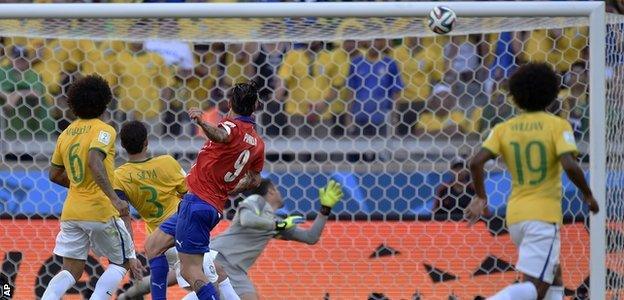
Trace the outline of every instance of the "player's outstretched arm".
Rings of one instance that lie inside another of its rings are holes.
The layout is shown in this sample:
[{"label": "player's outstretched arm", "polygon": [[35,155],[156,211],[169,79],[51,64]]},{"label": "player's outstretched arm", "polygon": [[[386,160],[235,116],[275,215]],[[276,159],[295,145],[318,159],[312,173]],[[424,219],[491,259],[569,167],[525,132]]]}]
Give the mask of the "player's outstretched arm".
[{"label": "player's outstretched arm", "polygon": [[236,186],[229,194],[231,195],[235,195],[242,192],[256,188],[260,183],[262,178],[259,172],[252,171],[248,171],[242,179],[238,182]]},{"label": "player's outstretched arm", "polygon": [[212,141],[216,143],[229,143],[230,137],[227,131],[221,128],[209,125],[202,120],[202,116],[204,112],[200,109],[196,108],[192,108],[188,110],[189,117],[196,122],[200,126],[207,137]]},{"label": "player's outstretched arm", "polygon": [[50,181],[66,188],[69,188],[70,182],[64,167],[56,166],[57,165],[52,165],[49,170],[49,179]]},{"label": "player's outstretched arm", "polygon": [[496,157],[488,150],[483,148],[474,156],[470,160],[469,166],[470,170],[476,197],[472,199],[470,203],[464,212],[465,218],[472,224],[476,223],[482,215],[486,212],[487,206],[487,196],[484,183],[485,174],[484,167],[486,162]]},{"label": "player's outstretched arm", "polygon": [[599,212],[599,207],[597,202],[594,198],[591,190],[585,178],[582,170],[578,164],[576,159],[573,154],[567,153],[560,156],[560,161],[563,168],[567,175],[577,188],[582,192],[584,201],[588,204],[590,211],[595,214]]},{"label": "player's outstretched arm", "polygon": [[317,243],[319,240],[332,208],[343,198],[343,193],[341,185],[331,179],[326,187],[319,189],[319,196],[321,205],[321,209],[312,226],[308,229],[303,229],[299,228],[294,224],[291,229],[286,229],[279,234],[278,238],[288,240],[292,240],[312,245]]}]

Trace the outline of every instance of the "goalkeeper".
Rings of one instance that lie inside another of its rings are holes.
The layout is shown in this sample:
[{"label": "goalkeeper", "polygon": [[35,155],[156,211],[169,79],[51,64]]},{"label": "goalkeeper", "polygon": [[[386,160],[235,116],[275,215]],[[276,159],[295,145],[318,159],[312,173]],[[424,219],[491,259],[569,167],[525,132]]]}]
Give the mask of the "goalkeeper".
[{"label": "goalkeeper", "polygon": [[318,242],[333,206],[342,199],[343,195],[341,185],[331,179],[327,186],[319,190],[319,195],[321,207],[320,212],[309,229],[301,229],[296,225],[303,222],[303,218],[299,216],[290,216],[284,219],[276,216],[274,211],[283,206],[282,195],[269,179],[263,179],[253,195],[249,196],[240,203],[232,222],[227,230],[214,238],[211,242],[211,249],[217,251],[215,262],[221,265],[227,274],[235,291],[242,300],[253,300],[258,299],[257,293],[247,273],[249,269],[260,255],[272,238],[297,241],[312,245]]}]

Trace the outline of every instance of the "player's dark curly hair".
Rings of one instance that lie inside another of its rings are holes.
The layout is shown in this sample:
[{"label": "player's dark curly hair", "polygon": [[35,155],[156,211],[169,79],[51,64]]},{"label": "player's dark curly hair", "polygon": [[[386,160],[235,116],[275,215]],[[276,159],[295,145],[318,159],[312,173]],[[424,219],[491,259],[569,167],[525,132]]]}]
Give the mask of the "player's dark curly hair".
[{"label": "player's dark curly hair", "polygon": [[270,188],[274,186],[271,180],[267,178],[263,178],[257,188],[252,191],[251,193],[252,195],[256,194],[255,195],[265,196],[268,192]]},{"label": "player's dark curly hair", "polygon": [[552,67],[544,63],[529,63],[519,67],[509,80],[509,89],[514,101],[519,108],[528,111],[542,111],[549,107],[558,95],[560,87],[560,79]]},{"label": "player's dark curly hair", "polygon": [[243,116],[249,116],[255,111],[258,98],[258,90],[257,85],[253,80],[248,82],[235,84],[229,91],[229,96],[232,110],[237,114]]},{"label": "player's dark curly hair", "polygon": [[144,146],[147,139],[147,130],[145,126],[142,122],[138,121],[130,121],[132,122],[125,123],[121,129],[120,133],[121,143],[122,147],[130,154],[137,154],[142,151]]},{"label": "player's dark curly hair", "polygon": [[112,93],[107,81],[98,75],[90,75],[77,80],[70,85],[68,92],[68,104],[73,113],[79,118],[84,119],[91,119],[99,117],[104,113],[108,105],[112,99]]}]

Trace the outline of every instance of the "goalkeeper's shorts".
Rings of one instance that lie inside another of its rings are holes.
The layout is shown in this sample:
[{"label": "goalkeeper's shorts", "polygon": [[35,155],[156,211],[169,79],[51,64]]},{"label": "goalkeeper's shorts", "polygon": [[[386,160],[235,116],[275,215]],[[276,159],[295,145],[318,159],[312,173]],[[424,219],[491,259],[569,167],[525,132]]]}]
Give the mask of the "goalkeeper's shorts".
[{"label": "goalkeeper's shorts", "polygon": [[243,269],[238,266],[229,263],[222,254],[218,253],[215,258],[215,262],[222,266],[227,274],[234,289],[237,295],[250,294],[257,293],[254,285],[248,276],[247,272]]}]

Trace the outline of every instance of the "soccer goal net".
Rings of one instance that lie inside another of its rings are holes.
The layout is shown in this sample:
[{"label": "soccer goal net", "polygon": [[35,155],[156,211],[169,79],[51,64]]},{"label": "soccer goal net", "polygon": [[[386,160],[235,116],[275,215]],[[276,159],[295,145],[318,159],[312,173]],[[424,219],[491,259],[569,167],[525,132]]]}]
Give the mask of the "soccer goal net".
[{"label": "soccer goal net", "polygon": [[[153,155],[171,154],[188,169],[205,139],[184,111],[195,106],[205,110],[204,120],[216,124],[227,111],[227,90],[237,82],[254,80],[260,88],[261,107],[255,114],[258,129],[267,143],[264,175],[274,180],[286,200],[281,214],[303,214],[311,220],[319,208],[317,190],[331,178],[343,184],[346,197],[337,207],[320,241],[314,246],[273,240],[249,274],[264,299],[471,299],[478,295],[487,296],[520,278],[513,268],[517,253],[504,226],[505,202],[511,187],[510,176],[499,161],[488,165],[487,189],[492,215],[470,229],[462,219],[462,211],[473,195],[465,158],[473,153],[492,127],[518,113],[508,94],[507,79],[519,65],[533,60],[550,63],[562,77],[559,99],[549,110],[572,123],[584,168],[603,207],[603,213],[591,220],[578,192],[566,177],[563,181],[562,265],[566,294],[575,299],[589,299],[589,282],[597,284],[592,299],[623,297],[624,193],[623,147],[624,17],[609,14],[605,26],[602,4],[570,2],[538,3],[513,2],[502,4],[456,2],[446,4],[458,13],[457,27],[447,36],[432,34],[424,17],[434,3],[368,3],[97,5],[6,6],[0,13],[1,54],[0,59],[0,235],[4,260],[0,280],[15,287],[15,300],[40,298],[47,283],[60,268],[60,259],[52,254],[66,190],[47,181],[50,156],[59,133],[75,118],[67,106],[67,88],[74,79],[96,72],[108,80],[116,96],[104,118],[118,130],[125,121],[140,120],[149,125],[149,149]],[[85,275],[70,292],[72,299],[88,298],[106,262],[90,256]],[[143,248],[145,229],[139,221],[134,224],[138,250]],[[121,147],[117,146],[117,166],[128,158]],[[171,289],[173,299],[181,298],[182,290]],[[226,229],[229,221],[222,221],[216,232]],[[538,162],[529,162],[529,174]]]}]

